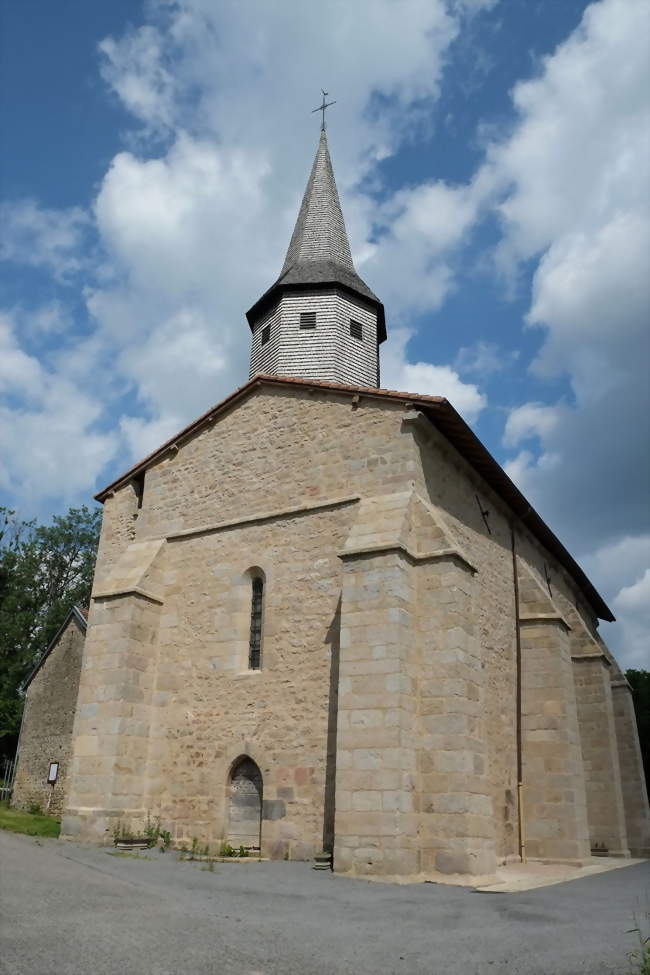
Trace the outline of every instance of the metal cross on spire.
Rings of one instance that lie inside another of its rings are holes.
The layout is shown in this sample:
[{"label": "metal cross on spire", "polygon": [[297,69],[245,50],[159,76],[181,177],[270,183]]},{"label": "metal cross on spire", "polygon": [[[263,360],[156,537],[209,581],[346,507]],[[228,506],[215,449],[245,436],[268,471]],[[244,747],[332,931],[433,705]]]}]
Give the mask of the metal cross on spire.
[{"label": "metal cross on spire", "polygon": [[322,89],[321,89],[323,97],[322,104],[318,107],[312,110],[312,114],[318,111],[322,111],[322,118],[321,131],[325,131],[326,127],[325,122],[325,112],[326,108],[336,103],[336,101],[326,102],[326,98],[328,94],[328,92]]}]

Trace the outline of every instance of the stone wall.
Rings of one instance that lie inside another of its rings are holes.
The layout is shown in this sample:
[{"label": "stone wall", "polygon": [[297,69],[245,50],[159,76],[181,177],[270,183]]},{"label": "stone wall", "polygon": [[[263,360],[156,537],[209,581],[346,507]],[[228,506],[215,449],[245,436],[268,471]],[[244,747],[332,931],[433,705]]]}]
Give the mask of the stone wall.
[{"label": "stone wall", "polygon": [[[524,648],[527,723],[524,729],[524,793],[530,789],[527,826],[536,856],[580,859],[588,850],[585,786],[566,619],[576,620],[593,638],[595,623],[565,572],[427,420],[407,405],[328,391],[262,386],[160,458],[146,472],[142,509],[128,483],[107,499],[78,716],[75,781],[64,829],[71,835],[104,838],[115,818],[159,815],[179,844],[196,838],[216,845],[227,837],[231,769],[246,755],[262,772],[262,853],[275,857],[306,857],[334,843],[338,870],[414,877],[444,872],[482,874],[518,853],[515,636],[518,623],[528,626]],[[265,577],[262,669],[247,667],[252,573]],[[528,610],[535,609],[536,593],[548,591],[553,620],[515,619],[512,541],[514,530],[518,577],[531,587]],[[154,575],[139,561],[146,548],[158,545]],[[139,618],[138,600],[153,600],[146,621]]]},{"label": "stone wall", "polygon": [[619,675],[612,683],[613,707],[617,741],[626,834],[631,855],[639,857],[650,857],[650,810],[636,723],[636,719],[630,686],[624,678]]},{"label": "stone wall", "polygon": [[[85,630],[73,614],[62,633],[28,687],[18,751],[18,759],[12,804],[18,808],[26,809],[35,804],[55,816],[61,815],[67,788],[69,767],[72,749],[72,735],[84,645]],[[50,762],[59,762],[58,776],[54,786],[47,783]]]},{"label": "stone wall", "polygon": [[629,856],[622,794],[619,756],[610,678],[610,665],[602,653],[576,655],[573,659],[574,681],[577,702],[582,756],[585,780],[590,841],[591,849],[607,850],[610,856]]},{"label": "stone wall", "polygon": [[[262,852],[271,857],[309,858],[326,843],[325,813],[328,777],[331,671],[337,665],[340,568],[336,550],[344,543],[355,502],[342,502],[290,516],[272,516],[260,521],[168,542],[167,565],[169,583],[159,629],[159,666],[154,692],[147,803],[172,829],[177,843],[190,842],[194,836],[217,845],[228,836],[227,796],[230,771],[239,756],[250,755],[262,773],[263,801]],[[248,670],[252,570],[262,570],[264,578],[262,665],[260,670]]]},{"label": "stone wall", "polygon": [[[342,568],[337,554],[345,541],[361,489],[379,491],[410,484],[417,461],[410,439],[399,436],[400,404],[382,410],[357,408],[349,398],[337,395],[287,395],[283,390],[253,395],[147,472],[141,511],[129,484],[107,500],[88,651],[80,695],[77,761],[78,777],[64,826],[67,834],[100,838],[110,834],[109,819],[159,814],[180,844],[196,837],[217,844],[227,835],[226,801],[230,768],[242,754],[250,755],[263,775],[263,851],[274,856],[308,856],[332,841],[336,714],[331,703],[337,692],[338,624]],[[156,677],[151,692],[146,784],[142,801],[127,807],[131,793],[116,791],[117,776],[108,770],[125,763],[115,752],[122,734],[122,748],[136,749],[131,711],[140,704],[103,695],[99,684],[119,665],[108,656],[110,646],[124,648],[121,681],[126,675],[134,624],[126,609],[113,609],[138,585],[125,566],[134,547],[154,537],[165,538],[162,602],[155,639]],[[250,570],[255,567],[265,574],[263,665],[259,672],[246,669],[250,621]],[[107,631],[103,617],[108,611],[125,632]],[[83,755],[94,734],[100,754]],[[113,582],[122,573],[121,595]]]}]

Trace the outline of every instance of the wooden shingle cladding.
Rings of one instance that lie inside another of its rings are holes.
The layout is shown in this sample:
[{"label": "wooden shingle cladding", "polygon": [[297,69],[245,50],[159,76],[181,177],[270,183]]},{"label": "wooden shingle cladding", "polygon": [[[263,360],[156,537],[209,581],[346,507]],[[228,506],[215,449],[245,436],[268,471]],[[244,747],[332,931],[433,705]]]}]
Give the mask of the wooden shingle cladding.
[{"label": "wooden shingle cladding", "polygon": [[[277,305],[269,314],[265,316],[256,324],[252,334],[252,340],[249,379],[258,373],[270,372],[272,374],[277,374],[280,349],[280,309]],[[262,332],[267,326],[269,330],[269,338],[267,342],[262,343]]]},{"label": "wooden shingle cladding", "polygon": [[[374,309],[333,288],[325,291],[318,290],[284,294],[274,312],[255,325],[252,337],[251,376],[261,372],[266,374],[303,377],[363,386],[376,386],[378,382],[377,316]],[[350,331],[350,320],[359,322],[363,329],[363,339],[354,338]],[[270,323],[271,335],[267,344],[262,344],[261,337],[262,329]],[[304,328],[305,316],[315,315],[314,327]]]}]

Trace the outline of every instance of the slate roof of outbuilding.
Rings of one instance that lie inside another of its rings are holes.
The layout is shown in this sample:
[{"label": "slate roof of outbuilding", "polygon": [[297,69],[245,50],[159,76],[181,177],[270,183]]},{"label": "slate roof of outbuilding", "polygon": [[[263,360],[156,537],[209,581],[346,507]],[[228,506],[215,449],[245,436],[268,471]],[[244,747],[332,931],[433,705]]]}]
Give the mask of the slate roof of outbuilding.
[{"label": "slate roof of outbuilding", "polygon": [[303,290],[311,285],[340,285],[346,290],[360,295],[376,307],[378,315],[378,341],[383,341],[386,336],[383,304],[360,277],[355,270],[335,180],[325,131],[321,131],[319,144],[284,263],[279,277],[246,314],[252,328],[282,289]]},{"label": "slate roof of outbuilding", "polygon": [[608,621],[615,621],[612,612],[578,564],[508,476],[503,469],[446,398],[374,388],[346,385],[319,380],[258,374],[127,471],[94,497],[102,503],[110,494],[163,457],[166,452],[192,437],[206,425],[250,395],[255,388],[265,386],[336,392],[369,400],[397,401],[420,409],[424,414],[496,493],[508,504],[514,514],[570,574],[598,617]]}]

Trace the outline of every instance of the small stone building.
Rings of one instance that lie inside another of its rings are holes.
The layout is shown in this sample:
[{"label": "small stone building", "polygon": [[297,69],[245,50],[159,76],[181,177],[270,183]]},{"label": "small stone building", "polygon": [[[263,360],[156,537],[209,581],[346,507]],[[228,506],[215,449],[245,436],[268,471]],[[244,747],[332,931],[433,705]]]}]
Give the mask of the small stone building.
[{"label": "small stone building", "polygon": [[17,766],[11,805],[24,809],[37,806],[53,815],[60,816],[63,808],[68,770],[72,748],[72,734],[77,701],[86,629],[86,611],[74,606],[69,612],[59,630],[24,683],[25,703],[17,756]]},{"label": "small stone building", "polygon": [[613,620],[611,612],[573,558],[445,399],[379,389],[379,346],[386,334],[383,306],[354,269],[324,131],[281,276],[247,314],[252,333],[251,380],[98,494],[104,514],[77,704],[63,834],[104,843],[118,818],[137,829],[148,815],[159,817],[176,842],[244,845],[270,857],[308,858],[324,848],[342,873],[411,879],[490,875],[498,862],[527,856],[583,863],[597,847],[622,856],[649,850],[648,809],[630,689],[598,632],[598,619]]}]

